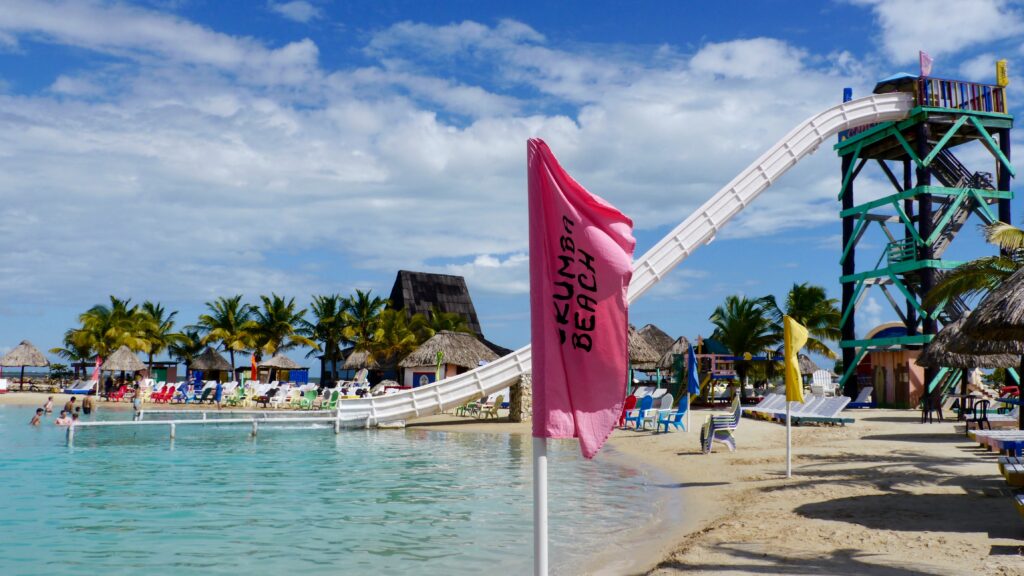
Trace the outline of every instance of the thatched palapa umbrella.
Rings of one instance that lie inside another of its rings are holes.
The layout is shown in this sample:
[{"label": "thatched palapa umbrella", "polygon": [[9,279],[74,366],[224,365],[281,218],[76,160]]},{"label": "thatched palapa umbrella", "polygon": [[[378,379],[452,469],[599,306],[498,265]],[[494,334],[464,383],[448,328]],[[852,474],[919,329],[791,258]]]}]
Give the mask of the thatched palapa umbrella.
[{"label": "thatched palapa umbrella", "polygon": [[3,356],[0,360],[0,366],[7,367],[20,367],[20,374],[21,388],[24,389],[24,370],[26,366],[39,367],[45,367],[50,365],[45,356],[28,340],[23,340],[19,345]]},{"label": "thatched palapa umbrella", "polygon": [[669,370],[677,384],[671,392],[680,398],[684,394],[685,387],[683,375],[687,372],[686,362],[682,362],[680,373],[676,373],[675,360],[677,356],[682,356],[685,358],[688,353],[690,343],[686,338],[681,336],[677,339],[666,349],[657,363],[658,370]]},{"label": "thatched palapa umbrella", "polygon": [[[964,324],[962,330],[967,336],[980,340],[993,341],[1024,342],[1024,267],[1003,281],[1001,285],[986,296]],[[1024,378],[1024,354],[1021,354],[1018,374]],[[1019,429],[1024,430],[1024,406],[1020,412]]]},{"label": "thatched palapa umbrella", "polygon": [[821,369],[805,354],[798,354],[798,364],[801,375],[810,375]]},{"label": "thatched palapa umbrella", "polygon": [[146,369],[146,365],[126,346],[122,345],[104,361],[101,367],[104,371],[136,372]]},{"label": "thatched palapa umbrella", "polygon": [[231,365],[227,360],[211,347],[206,347],[202,354],[195,358],[190,365],[191,370],[199,370],[204,372],[211,371],[224,371],[231,372]]},{"label": "thatched palapa umbrella", "polygon": [[276,355],[268,360],[259,363],[258,366],[271,369],[270,380],[273,380],[274,372],[276,370],[294,370],[304,368],[284,355]]},{"label": "thatched palapa umbrella", "polygon": [[[922,367],[943,367],[958,368],[964,371],[961,383],[961,394],[966,396],[969,378],[968,371],[974,368],[1004,368],[1016,365],[1017,356],[998,351],[996,347],[986,346],[985,342],[972,339],[963,334],[962,328],[968,318],[964,317],[947,325],[935,335],[935,336],[915,362]],[[998,346],[1007,350],[1006,343]]]},{"label": "thatched palapa umbrella", "polygon": [[646,338],[642,337],[631,324],[628,329],[628,343],[630,367],[635,370],[648,371],[655,370],[659,361],[661,356],[648,342]]},{"label": "thatched palapa umbrella", "polygon": [[379,364],[376,360],[372,359],[368,351],[351,349],[347,357],[342,365],[342,369],[347,370],[359,370],[363,369],[374,370],[381,368]]},{"label": "thatched palapa umbrella", "polygon": [[442,353],[442,363],[470,369],[478,367],[481,361],[490,362],[499,359],[497,355],[472,334],[442,330],[426,341],[399,362],[398,367],[406,368],[436,365],[438,352]]},{"label": "thatched palapa umbrella", "polygon": [[639,330],[639,333],[658,354],[659,357],[665,354],[675,341],[666,333],[654,324],[648,324]]}]

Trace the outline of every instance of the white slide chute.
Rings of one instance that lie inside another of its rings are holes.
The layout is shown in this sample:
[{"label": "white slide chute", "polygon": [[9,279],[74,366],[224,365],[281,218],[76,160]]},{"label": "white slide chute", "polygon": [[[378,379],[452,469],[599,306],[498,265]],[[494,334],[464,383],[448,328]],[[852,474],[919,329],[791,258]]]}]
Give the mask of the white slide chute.
[{"label": "white slide chute", "polygon": [[[868,124],[898,120],[906,117],[914,105],[912,95],[904,93],[890,93],[853,100],[830,108],[804,121],[757,159],[634,263],[634,273],[628,291],[630,303],[649,290],[673,268],[701,246],[710,242],[727,222],[749,204],[764,190],[807,155],[811,154],[826,140],[845,130]],[[339,406],[341,420],[370,426],[433,414],[502,389],[530,370],[531,347],[527,345],[495,361],[466,373],[428,385],[386,396],[342,401]]]}]

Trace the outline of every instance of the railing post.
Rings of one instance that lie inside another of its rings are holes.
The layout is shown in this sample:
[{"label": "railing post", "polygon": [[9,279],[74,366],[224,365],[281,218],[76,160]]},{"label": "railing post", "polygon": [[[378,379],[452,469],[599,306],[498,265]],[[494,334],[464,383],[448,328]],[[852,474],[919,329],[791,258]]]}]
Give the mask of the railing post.
[{"label": "railing post", "polygon": [[72,446],[74,441],[74,433],[75,427],[74,425],[70,425],[67,430],[66,435],[66,442],[68,446]]},{"label": "railing post", "polygon": [[341,418],[340,409],[335,409],[335,415],[334,430],[335,434],[340,433],[341,427]]},{"label": "railing post", "polygon": [[252,420],[252,429],[251,433],[252,437],[256,437],[257,436],[258,428],[258,422],[255,417]]},{"label": "railing post", "polygon": [[170,439],[174,440],[176,433],[176,427],[174,422],[170,422]]}]

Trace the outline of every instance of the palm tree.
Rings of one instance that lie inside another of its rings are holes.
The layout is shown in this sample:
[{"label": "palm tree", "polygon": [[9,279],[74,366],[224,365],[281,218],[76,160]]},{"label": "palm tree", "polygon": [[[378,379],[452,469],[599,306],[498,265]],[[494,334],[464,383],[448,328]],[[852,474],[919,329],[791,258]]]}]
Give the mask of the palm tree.
[{"label": "palm tree", "polygon": [[298,332],[303,323],[306,309],[297,310],[294,298],[286,300],[275,293],[269,297],[261,294],[262,308],[254,308],[253,319],[246,328],[258,361],[264,352],[271,355],[301,346],[306,346],[319,350],[319,344]]},{"label": "palm tree", "polygon": [[842,316],[837,299],[827,297],[827,293],[823,287],[811,285],[807,283],[799,284],[794,283],[787,295],[783,308],[779,306],[773,296],[768,296],[763,299],[764,306],[772,323],[771,329],[776,340],[775,346],[781,346],[783,339],[783,316],[787,315],[808,329],[808,338],[805,348],[834,360],[838,355],[824,343],[841,340],[840,320]]},{"label": "palm tree", "polygon": [[433,306],[427,319],[431,332],[430,336],[441,331],[447,331],[468,333],[472,333],[465,316],[455,312],[444,312]]},{"label": "palm tree", "polygon": [[104,358],[123,345],[136,352],[148,352],[151,346],[146,337],[146,319],[141,313],[138,306],[131,306],[131,299],[122,300],[110,295],[110,305],[96,305],[78,317],[82,327],[75,330],[71,336],[71,341],[76,347],[89,349]]},{"label": "palm tree", "polygon": [[191,365],[195,358],[201,354],[205,346],[202,336],[198,330],[186,328],[182,333],[180,338],[168,346],[168,350],[171,357],[185,365],[187,378],[191,369]]},{"label": "palm tree", "polygon": [[250,346],[250,331],[254,308],[251,304],[242,303],[243,295],[236,295],[231,297],[219,297],[214,301],[205,303],[208,313],[199,316],[196,328],[203,334],[201,344],[218,343],[229,353],[233,379],[235,376],[235,351],[244,351],[256,346]]},{"label": "palm tree", "polygon": [[148,340],[150,346],[147,351],[149,372],[152,378],[153,370],[153,358],[165,350],[172,344],[183,338],[182,334],[173,332],[177,311],[173,311],[168,314],[164,307],[160,303],[156,303],[146,300],[141,307],[141,313],[144,317],[142,322],[142,326],[145,333],[144,337]]},{"label": "palm tree", "polygon": [[973,260],[945,273],[942,278],[929,292],[923,300],[923,304],[926,309],[932,310],[957,297],[968,300],[988,292],[998,286],[1007,278],[1024,265],[1024,230],[1007,223],[996,222],[983,228],[985,233],[986,241],[1000,248],[1001,255],[983,257]]},{"label": "palm tree", "polygon": [[396,371],[398,362],[418,347],[421,341],[416,329],[421,329],[427,323],[422,314],[416,314],[410,319],[404,310],[386,309],[381,313],[369,347],[370,356],[383,367],[392,369]]},{"label": "palm tree", "polygon": [[[340,294],[314,296],[311,304],[310,311],[314,318],[313,322],[303,319],[297,331],[302,335],[320,343],[323,351],[321,358],[321,376],[324,381],[332,381],[337,379],[337,370],[340,362],[342,345],[349,342],[344,333],[347,325],[348,316],[345,312],[345,300]],[[329,361],[333,369],[329,375],[326,371],[326,366]],[[311,357],[317,353],[315,349],[308,352],[307,357]]]},{"label": "palm tree", "polygon": [[79,377],[79,363],[85,363],[91,361],[96,354],[91,347],[76,345],[75,338],[76,329],[70,329],[65,332],[62,342],[64,347],[56,347],[49,350],[50,352],[70,361],[75,368],[75,377]]},{"label": "palm tree", "polygon": [[716,308],[708,320],[716,327],[712,337],[720,341],[735,356],[739,358],[735,363],[737,375],[740,381],[740,390],[741,398],[745,397],[745,382],[751,365],[749,361],[742,359],[745,354],[756,355],[771,347],[775,341],[772,324],[766,312],[764,299],[750,299],[743,296],[732,295],[727,297],[722,305]]},{"label": "palm tree", "polygon": [[354,343],[358,350],[368,350],[373,339],[382,312],[388,303],[386,299],[370,295],[372,291],[363,292],[357,289],[355,294],[345,299],[345,310],[348,317],[345,332],[346,339]]}]

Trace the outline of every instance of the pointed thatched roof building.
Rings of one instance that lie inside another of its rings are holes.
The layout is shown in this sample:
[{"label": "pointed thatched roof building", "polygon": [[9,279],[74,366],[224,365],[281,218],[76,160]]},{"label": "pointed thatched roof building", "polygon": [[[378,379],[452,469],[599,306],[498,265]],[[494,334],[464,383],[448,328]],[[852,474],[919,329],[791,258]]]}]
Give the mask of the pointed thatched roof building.
[{"label": "pointed thatched roof building", "polygon": [[103,371],[124,372],[134,372],[146,369],[146,365],[126,346],[122,345],[115,352],[105,359],[101,367]]},{"label": "pointed thatched roof building", "polygon": [[443,352],[442,363],[470,369],[478,367],[481,361],[490,362],[497,359],[497,355],[472,334],[447,331],[440,331],[399,362],[399,367],[406,368],[429,366],[437,364],[437,352]]},{"label": "pointed thatched roof building", "polygon": [[480,324],[464,278],[459,276],[399,270],[389,298],[391,307],[395,309],[403,309],[411,316],[417,313],[428,315],[434,307],[442,312],[459,314],[466,318],[467,326],[479,337],[483,336]]}]

